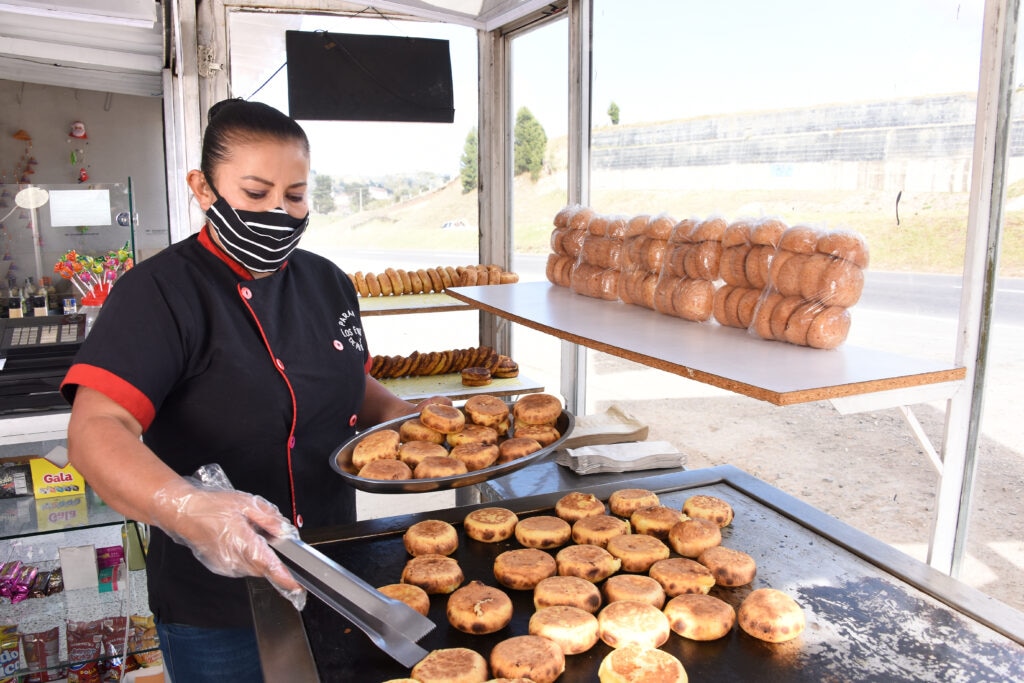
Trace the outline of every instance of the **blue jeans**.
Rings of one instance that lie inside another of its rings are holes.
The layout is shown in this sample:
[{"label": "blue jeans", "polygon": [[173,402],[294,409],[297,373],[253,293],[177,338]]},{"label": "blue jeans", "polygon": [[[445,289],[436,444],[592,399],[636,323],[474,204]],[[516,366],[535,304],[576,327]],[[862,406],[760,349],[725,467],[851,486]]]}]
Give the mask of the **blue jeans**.
[{"label": "blue jeans", "polygon": [[263,678],[255,632],[251,629],[216,629],[177,624],[156,623],[165,670],[173,683],[194,683],[236,681],[243,683],[262,683]]}]

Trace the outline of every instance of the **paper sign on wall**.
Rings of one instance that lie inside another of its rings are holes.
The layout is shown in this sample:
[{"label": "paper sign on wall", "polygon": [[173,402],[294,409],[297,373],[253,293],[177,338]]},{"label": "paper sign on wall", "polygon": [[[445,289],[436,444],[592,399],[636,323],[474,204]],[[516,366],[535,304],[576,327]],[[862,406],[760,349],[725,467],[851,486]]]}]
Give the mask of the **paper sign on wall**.
[{"label": "paper sign on wall", "polygon": [[110,195],[108,189],[95,189],[93,190],[74,190],[50,191],[49,204],[51,226],[56,227],[83,226],[108,226],[112,224]]}]

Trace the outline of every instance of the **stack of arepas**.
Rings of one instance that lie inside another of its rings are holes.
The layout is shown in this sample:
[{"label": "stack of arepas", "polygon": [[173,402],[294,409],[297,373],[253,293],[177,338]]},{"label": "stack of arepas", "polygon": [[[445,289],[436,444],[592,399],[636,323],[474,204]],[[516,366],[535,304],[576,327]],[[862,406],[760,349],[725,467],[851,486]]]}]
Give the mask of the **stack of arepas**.
[{"label": "stack of arepas", "polygon": [[628,217],[594,213],[587,223],[587,229],[580,246],[580,252],[570,271],[569,286],[576,293],[596,298],[613,301],[618,299],[620,263],[624,237],[627,231]]},{"label": "stack of arepas", "polygon": [[510,284],[518,282],[519,276],[516,272],[506,271],[496,264],[471,264],[462,266],[441,266],[432,268],[411,270],[388,268],[379,273],[358,271],[348,275],[360,297],[398,296],[403,295],[438,293],[444,292],[448,287]]},{"label": "stack of arepas", "polygon": [[626,217],[601,214],[588,207],[569,205],[556,213],[546,273],[549,282],[589,296],[642,306],[693,322],[715,320],[721,325],[749,330],[754,336],[822,349],[835,348],[847,338],[851,320],[849,309],[860,298],[869,252],[864,237],[850,230],[828,230],[806,226],[790,227],[774,217],[728,221],[718,215],[702,220],[688,218],[677,222],[667,214]]},{"label": "stack of arepas", "polygon": [[526,394],[511,406],[498,397],[487,394],[474,395],[460,408],[442,404],[428,404],[422,407],[418,415],[405,420],[395,429],[378,429],[367,434],[354,445],[351,455],[351,472],[363,478],[385,480],[429,479],[461,475],[514,461],[539,451],[557,441],[562,435],[558,427],[563,408],[558,397],[548,394]]},{"label": "stack of arepas", "polygon": [[689,220],[680,221],[673,229],[667,244],[663,267],[655,289],[654,306],[659,312],[696,322],[703,322],[711,319],[713,311],[714,281],[718,278],[723,247],[722,236],[726,229],[725,220],[719,217],[712,217],[703,221]]}]

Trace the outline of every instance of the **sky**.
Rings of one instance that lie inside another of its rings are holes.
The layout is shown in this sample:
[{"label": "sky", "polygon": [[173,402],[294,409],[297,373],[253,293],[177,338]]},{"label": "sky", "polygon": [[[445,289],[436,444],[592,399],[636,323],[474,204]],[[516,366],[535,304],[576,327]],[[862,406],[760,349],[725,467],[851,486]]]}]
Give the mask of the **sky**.
[{"label": "sky", "polygon": [[[595,0],[593,67],[593,125],[608,125],[607,109],[612,100],[619,106],[623,125],[747,111],[976,91],[979,77],[983,0],[862,0],[856,4],[828,0],[732,0]],[[313,146],[313,169],[320,173],[374,175],[422,170],[456,175],[466,135],[477,122],[477,60],[475,31],[463,26],[310,16],[303,19],[302,30],[384,33],[448,39],[451,51],[456,114],[454,124],[303,122]],[[563,20],[524,34],[513,41],[513,110],[527,106],[552,138],[565,134],[567,126],[567,22]],[[282,71],[256,96],[287,111],[287,82]],[[268,57],[269,74],[284,61],[284,56]],[[235,82],[239,96],[249,86]]]}]

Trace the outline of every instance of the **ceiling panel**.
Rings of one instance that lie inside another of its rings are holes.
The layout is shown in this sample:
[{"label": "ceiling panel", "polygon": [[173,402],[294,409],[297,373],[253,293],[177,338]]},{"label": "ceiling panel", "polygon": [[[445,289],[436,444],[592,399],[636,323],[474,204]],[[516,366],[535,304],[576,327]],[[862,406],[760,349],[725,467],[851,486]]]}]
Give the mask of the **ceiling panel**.
[{"label": "ceiling panel", "polygon": [[93,0],[87,3],[76,0],[49,0],[45,3],[34,0],[0,0],[0,79],[144,96],[161,96],[161,70],[165,62],[164,35],[160,5],[152,0]]}]

